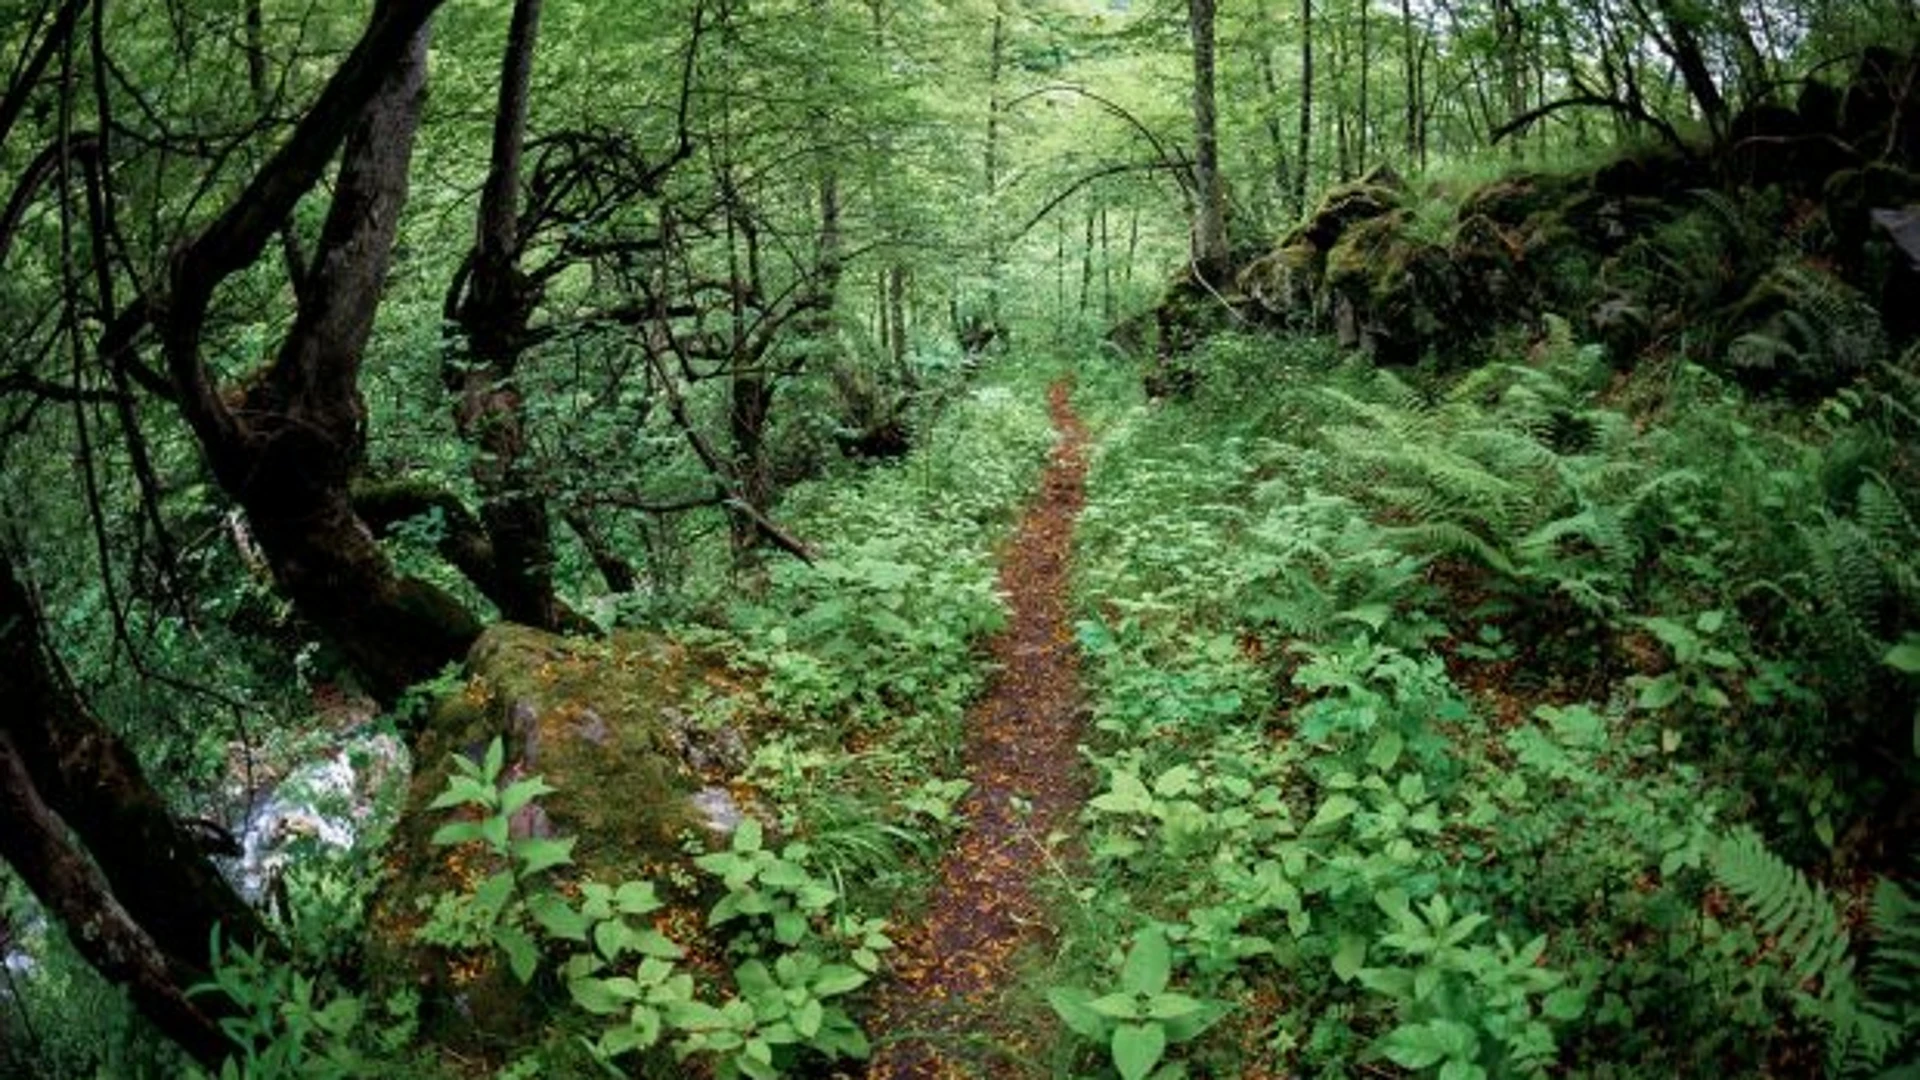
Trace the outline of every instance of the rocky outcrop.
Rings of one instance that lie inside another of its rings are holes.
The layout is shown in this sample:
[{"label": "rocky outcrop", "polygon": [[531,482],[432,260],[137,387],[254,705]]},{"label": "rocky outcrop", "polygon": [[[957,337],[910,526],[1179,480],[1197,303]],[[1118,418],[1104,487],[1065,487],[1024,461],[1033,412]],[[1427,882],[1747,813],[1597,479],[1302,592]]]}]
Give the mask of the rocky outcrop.
[{"label": "rocky outcrop", "polygon": [[742,693],[723,664],[662,636],[622,633],[601,641],[571,639],[512,624],[497,624],[486,631],[470,652],[462,685],[436,704],[416,755],[417,767],[387,860],[390,877],[379,893],[370,916],[371,967],[390,990],[405,985],[423,993],[423,1017],[437,1040],[458,1046],[537,1023],[539,998],[513,980],[487,950],[460,956],[416,944],[415,935],[440,893],[471,890],[493,870],[468,850],[432,846],[430,838],[451,812],[428,808],[445,787],[456,755],[479,761],[495,737],[506,740],[505,779],[539,775],[556,790],[511,823],[517,834],[574,837],[573,864],[558,871],[565,881],[698,880],[683,869],[704,838],[731,830],[743,817],[727,783],[746,765],[747,749],[736,730],[707,721],[702,702]]},{"label": "rocky outcrop", "polygon": [[1475,340],[1504,327],[1538,325],[1548,316],[1564,317],[1580,335],[1604,343],[1618,366],[1632,366],[1646,351],[1682,347],[1753,389],[1804,397],[1825,394],[1920,335],[1920,57],[1869,49],[1843,87],[1808,83],[1792,107],[1764,102],[1735,116],[1721,145],[1687,152],[1669,146],[1629,152],[1584,173],[1517,173],[1459,196],[1451,230],[1437,233],[1431,215],[1414,213],[1421,204],[1389,169],[1332,190],[1301,224],[1243,262],[1230,291],[1204,296],[1176,286],[1160,309],[1161,347],[1156,378],[1204,376],[1174,359],[1217,329],[1251,323],[1279,330],[1328,333],[1384,363],[1473,362]]}]

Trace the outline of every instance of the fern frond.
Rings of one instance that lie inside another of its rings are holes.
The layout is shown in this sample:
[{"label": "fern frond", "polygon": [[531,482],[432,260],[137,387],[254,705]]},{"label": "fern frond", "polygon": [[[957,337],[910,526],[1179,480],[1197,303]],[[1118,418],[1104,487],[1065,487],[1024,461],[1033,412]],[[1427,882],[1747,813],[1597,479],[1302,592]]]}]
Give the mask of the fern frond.
[{"label": "fern frond", "polygon": [[1823,999],[1852,986],[1852,962],[1849,955],[1850,940],[1826,891],[1770,851],[1754,831],[1742,828],[1716,845],[1710,862],[1714,878],[1743,904],[1764,936],[1776,939],[1776,947],[1796,982],[1819,981]]},{"label": "fern frond", "polygon": [[1873,948],[1865,972],[1865,986],[1875,1001],[1905,1003],[1909,1022],[1920,1021],[1920,899],[1892,879],[1881,879],[1876,888],[1868,920],[1874,936]]},{"label": "fern frond", "polygon": [[1510,577],[1519,577],[1521,572],[1507,553],[1466,527],[1450,522],[1433,522],[1425,524],[1385,529],[1381,534],[1383,540],[1404,552],[1425,557],[1440,557],[1454,555],[1469,557],[1494,570]]}]

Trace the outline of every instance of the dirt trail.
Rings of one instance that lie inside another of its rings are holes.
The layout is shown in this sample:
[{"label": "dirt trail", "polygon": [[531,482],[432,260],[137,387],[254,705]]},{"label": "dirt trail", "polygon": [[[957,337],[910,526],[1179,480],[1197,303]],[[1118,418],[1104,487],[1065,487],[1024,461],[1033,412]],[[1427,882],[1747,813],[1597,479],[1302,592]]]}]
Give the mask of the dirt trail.
[{"label": "dirt trail", "polygon": [[1077,751],[1081,728],[1078,660],[1069,617],[1069,563],[1073,526],[1085,501],[1085,429],[1071,410],[1066,384],[1055,384],[1048,397],[1059,441],[1045,473],[1041,492],[1020,521],[1001,570],[999,586],[1010,602],[1010,623],[991,646],[1000,671],[967,720],[966,764],[973,786],[961,809],[970,826],[942,863],[941,878],[924,923],[905,932],[895,962],[896,978],[883,989],[868,1027],[879,1047],[867,1074],[869,1080],[963,1080],[1017,1075],[1018,1036],[996,1020],[996,998],[1009,979],[1011,960],[1020,947],[1045,935],[1049,921],[1036,900],[1034,883],[1049,872],[1048,835],[1069,830],[1085,797]]}]

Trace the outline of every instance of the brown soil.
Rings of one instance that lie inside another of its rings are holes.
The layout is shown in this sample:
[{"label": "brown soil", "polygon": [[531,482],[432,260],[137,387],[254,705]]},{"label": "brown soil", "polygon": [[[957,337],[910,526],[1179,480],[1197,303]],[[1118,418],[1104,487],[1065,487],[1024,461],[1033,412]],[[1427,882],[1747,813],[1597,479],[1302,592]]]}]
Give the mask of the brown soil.
[{"label": "brown soil", "polygon": [[1010,603],[1010,624],[991,646],[999,674],[968,718],[966,760],[972,787],[962,806],[968,829],[946,857],[924,922],[902,933],[893,979],[883,987],[867,1026],[877,1045],[868,1080],[953,1080],[1020,1075],[1024,1046],[997,1006],[1019,949],[1049,936],[1049,920],[1036,899],[1034,883],[1050,873],[1057,836],[1069,832],[1086,792],[1076,753],[1081,731],[1078,662],[1069,616],[1069,560],[1074,523],[1085,501],[1085,430],[1071,409],[1065,384],[1055,384],[1048,399],[1060,440],[1045,474],[1041,492],[1020,521],[1001,571],[1000,587]]}]

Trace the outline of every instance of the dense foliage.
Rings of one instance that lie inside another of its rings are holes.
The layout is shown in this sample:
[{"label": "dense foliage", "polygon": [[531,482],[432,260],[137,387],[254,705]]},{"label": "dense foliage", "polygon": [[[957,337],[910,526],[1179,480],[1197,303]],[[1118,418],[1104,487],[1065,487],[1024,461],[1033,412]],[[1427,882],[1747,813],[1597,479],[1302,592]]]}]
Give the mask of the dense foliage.
[{"label": "dense foliage", "polygon": [[1920,9],[1907,0],[963,0],[381,1],[15,0],[0,17],[0,985],[0,1075],[68,1077],[822,1076],[919,1037],[875,1008],[969,834],[968,791],[1032,808],[967,767],[968,711],[1002,682],[986,645],[1007,621],[1000,547],[1049,460],[1048,387],[1066,384],[1092,428],[1089,499],[1072,540],[1072,612],[1088,729],[1060,787],[1088,789],[1078,829],[1022,839],[1052,906],[961,1040],[996,1069],[1051,1076],[1900,1076],[1920,1064],[1920,110]]},{"label": "dense foliage", "polygon": [[[1090,865],[1066,962],[1097,967],[1129,933],[1168,936],[1188,994],[1241,1007],[1187,1054],[1201,1072],[1242,1075],[1271,1053],[1314,1075],[1342,1075],[1376,1059],[1458,1075],[1534,1075],[1556,1066],[1585,1074],[1666,1076],[1799,1070],[1824,1053],[1834,1075],[1911,1061],[1908,844],[1874,826],[1911,791],[1914,536],[1911,377],[1848,393],[1811,418],[1748,404],[1717,377],[1683,362],[1619,379],[1595,349],[1549,337],[1527,362],[1494,362],[1454,381],[1419,381],[1342,360],[1320,345],[1223,338],[1208,346],[1206,388],[1184,406],[1113,408],[1082,536],[1083,647],[1095,663],[1095,738],[1104,789],[1088,807]],[[1867,903],[1875,867],[1890,872],[1873,904],[1885,922],[1850,949],[1848,912]],[[1842,893],[1810,883],[1777,853],[1844,868]]]}]

